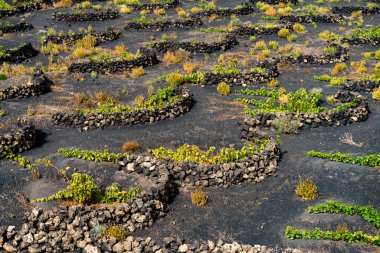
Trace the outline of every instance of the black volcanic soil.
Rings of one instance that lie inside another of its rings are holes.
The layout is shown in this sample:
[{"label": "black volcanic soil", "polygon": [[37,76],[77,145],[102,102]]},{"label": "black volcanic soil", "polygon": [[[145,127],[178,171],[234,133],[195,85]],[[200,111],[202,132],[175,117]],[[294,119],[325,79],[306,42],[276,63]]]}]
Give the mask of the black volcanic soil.
[{"label": "black volcanic soil", "polygon": [[[338,224],[346,224],[351,231],[361,230],[371,234],[379,233],[357,216],[308,214],[307,207],[332,199],[351,204],[371,205],[380,210],[380,169],[340,163],[304,156],[307,150],[337,151],[360,155],[380,152],[380,103],[371,99],[371,94],[362,93],[368,99],[371,113],[367,121],[340,127],[328,127],[302,131],[297,135],[282,135],[283,143],[280,147],[282,155],[277,172],[271,177],[259,183],[246,183],[228,188],[205,188],[210,201],[203,209],[191,205],[189,189],[183,189],[169,206],[170,211],[149,229],[133,232],[137,236],[150,236],[159,241],[168,236],[180,236],[191,242],[198,240],[234,240],[247,244],[257,244],[283,248],[289,247],[309,249],[319,252],[377,252],[375,248],[358,244],[351,245],[343,242],[287,239],[284,232],[287,225],[300,229],[312,229],[316,227],[334,230]],[[33,121],[38,131],[37,143],[34,148],[22,154],[32,161],[43,157],[51,159],[59,168],[69,166],[90,174],[103,186],[117,180],[124,186],[138,185],[141,189],[152,183],[141,179],[134,181],[120,171],[117,165],[82,161],[66,158],[56,151],[60,148],[74,148],[94,150],[107,149],[114,152],[121,152],[122,143],[129,140],[137,140],[144,150],[162,146],[174,148],[185,143],[196,144],[206,149],[211,146],[221,147],[235,144],[239,147],[243,144],[239,138],[240,128],[238,122],[246,119],[242,106],[233,102],[236,94],[225,97],[218,94],[215,87],[188,86],[195,101],[191,111],[178,118],[145,125],[110,127],[84,132],[75,129],[54,126],[51,122],[51,113],[68,110],[77,106],[73,101],[74,94],[80,92],[94,95],[101,90],[110,95],[116,94],[124,88],[128,89],[129,96],[121,98],[130,102],[138,94],[147,94],[147,81],[182,68],[181,64],[168,66],[162,64],[145,68],[146,76],[139,78],[122,78],[102,76],[94,80],[86,73],[84,82],[79,82],[71,75],[46,73],[60,88],[38,97],[1,101],[0,105],[7,113],[0,122],[13,122],[15,118],[26,117]],[[193,29],[187,30],[174,29],[162,32],[123,30],[124,23],[137,16],[138,12],[122,16],[112,21],[67,23],[53,21],[51,15],[58,10],[49,10],[34,11],[25,17],[26,22],[33,24],[34,30],[0,37],[0,45],[6,48],[18,46],[23,42],[31,42],[36,48],[40,48],[39,39],[51,26],[58,30],[74,30],[91,25],[97,33],[111,25],[122,30],[122,36],[116,41],[101,43],[101,47],[110,48],[123,42],[132,54],[153,36],[159,37],[163,34],[177,33],[177,40],[191,40],[195,37],[205,41],[211,36]],[[16,163],[6,159],[0,159],[0,226],[21,225],[24,212],[17,201],[17,194],[22,193],[31,199],[51,195],[64,186],[64,180],[51,169],[41,169],[42,179],[31,181],[29,169],[20,169]],[[313,75],[329,74],[333,64],[321,65],[295,65],[281,70],[282,74],[278,78],[281,86],[289,90],[321,88],[326,95],[334,94],[338,88],[328,88],[327,83],[314,80]],[[308,33],[299,36],[295,44],[303,45],[305,41],[311,41],[308,52],[322,52],[321,48],[314,48],[328,45],[317,38],[318,33],[326,29],[338,32],[339,24],[318,24],[317,29],[305,23]],[[318,186],[321,195],[314,201],[302,201],[294,193],[299,176],[312,179]],[[362,52],[375,51],[379,47],[363,46],[351,46],[349,51],[350,61],[360,61]],[[254,45],[246,38],[239,37],[239,45],[226,52],[247,52]],[[345,133],[351,133],[357,142],[365,142],[361,148],[340,143],[339,138]],[[218,61],[219,52],[206,57],[202,54],[192,56],[208,67]],[[34,66],[39,61],[47,65],[48,57],[40,54],[23,63],[28,66]],[[244,22],[260,23],[273,22],[262,20],[259,14],[238,17]],[[213,22],[205,21],[204,27],[227,25],[230,19],[226,18]],[[43,108],[42,113],[32,116],[26,116],[28,106]],[[380,23],[380,15],[364,18],[365,24],[375,25]],[[266,41],[276,40],[283,46],[289,42],[276,36],[257,37]],[[218,1],[218,7],[233,7],[241,1]],[[1,21],[18,22],[22,17],[7,17]],[[192,4],[184,0],[183,9],[190,8]],[[48,209],[55,203],[49,203],[40,205]],[[171,16],[175,10],[166,10]],[[266,87],[266,83],[255,87]],[[60,9],[64,13],[70,9]],[[371,66],[376,61],[368,61]]]}]

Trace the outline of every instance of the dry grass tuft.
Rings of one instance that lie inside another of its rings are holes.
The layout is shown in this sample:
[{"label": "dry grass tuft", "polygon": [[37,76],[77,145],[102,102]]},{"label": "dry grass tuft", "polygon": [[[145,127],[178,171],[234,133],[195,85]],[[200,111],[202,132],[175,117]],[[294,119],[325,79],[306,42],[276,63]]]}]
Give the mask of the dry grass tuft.
[{"label": "dry grass tuft", "polygon": [[194,205],[202,207],[203,206],[205,206],[208,200],[208,197],[204,191],[200,189],[196,189],[195,191],[191,193],[191,200]]},{"label": "dry grass tuft", "polygon": [[310,200],[314,199],[318,197],[318,189],[315,183],[308,179],[305,180],[300,177],[299,180],[298,184],[295,191],[297,195],[298,196],[304,200]]},{"label": "dry grass tuft", "polygon": [[163,58],[163,62],[167,65],[169,65],[176,64],[180,62],[188,57],[188,53],[186,51],[182,50],[179,50],[174,52],[172,51],[167,51],[164,56]]},{"label": "dry grass tuft", "polygon": [[137,141],[133,140],[134,141],[128,141],[123,144],[122,149],[124,151],[129,152],[133,152],[137,151],[141,149],[141,147],[139,143]]},{"label": "dry grass tuft", "polygon": [[356,143],[353,139],[353,137],[351,133],[345,133],[339,138],[340,142],[350,145],[358,147],[361,147],[365,144],[361,142],[362,143]]}]

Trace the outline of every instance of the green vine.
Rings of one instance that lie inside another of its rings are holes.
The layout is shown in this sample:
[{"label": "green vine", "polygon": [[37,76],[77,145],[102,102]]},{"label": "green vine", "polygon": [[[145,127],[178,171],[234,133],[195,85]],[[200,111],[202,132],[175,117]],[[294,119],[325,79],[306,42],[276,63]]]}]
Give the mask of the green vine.
[{"label": "green vine", "polygon": [[[291,239],[301,239],[332,240],[337,241],[341,240],[349,243],[353,243],[357,242],[380,246],[380,236],[376,235],[374,236],[365,234],[361,231],[355,232],[351,232],[347,229],[343,230],[331,231],[323,231],[319,228],[315,228],[314,230],[306,230],[302,232],[289,226],[285,230],[286,236]],[[346,215],[359,215],[366,221],[370,223],[378,230],[380,230],[380,212],[376,210],[370,206],[348,205],[335,201],[329,200],[328,199],[327,203],[318,205],[313,207],[308,208],[310,213],[343,213]]]},{"label": "green vine", "polygon": [[111,162],[116,164],[117,163],[119,158],[127,155],[128,154],[118,153],[112,153],[107,150],[101,151],[103,152],[97,151],[86,150],[74,149],[68,149],[62,148],[57,151],[70,158],[72,157],[85,160],[99,162]]},{"label": "green vine", "polygon": [[202,151],[198,146],[194,145],[185,144],[181,146],[176,150],[166,149],[162,147],[155,149],[147,150],[150,152],[157,158],[162,159],[166,157],[176,161],[191,161],[199,163],[218,164],[231,162],[245,158],[250,157],[259,151],[263,149],[268,142],[268,140],[255,139],[254,142],[259,145],[254,145],[248,142],[245,143],[242,149],[238,150],[234,148],[222,147],[216,155],[214,153],[216,149],[214,146],[210,147],[207,151]]},{"label": "green vine", "polygon": [[66,190],[62,190],[51,196],[45,198],[41,198],[32,200],[32,202],[62,201],[72,201],[83,204],[107,203],[124,202],[129,199],[135,197],[140,191],[140,189],[136,187],[132,188],[128,191],[124,191],[120,190],[119,184],[115,182],[105,190],[104,194],[95,182],[92,176],[85,174],[77,173],[73,173],[72,177]]},{"label": "green vine", "polygon": [[332,153],[328,153],[311,150],[306,153],[306,155],[320,158],[338,162],[349,163],[358,165],[374,167],[375,166],[380,166],[380,153],[370,154],[370,155],[354,157],[348,154],[346,154],[338,152]]}]

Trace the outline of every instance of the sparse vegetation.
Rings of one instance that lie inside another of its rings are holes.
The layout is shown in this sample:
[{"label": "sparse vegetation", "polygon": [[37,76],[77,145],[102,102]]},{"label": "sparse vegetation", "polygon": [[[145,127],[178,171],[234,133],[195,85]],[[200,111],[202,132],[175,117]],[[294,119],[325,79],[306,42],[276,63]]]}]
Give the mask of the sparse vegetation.
[{"label": "sparse vegetation", "polygon": [[338,162],[349,163],[358,165],[374,167],[376,166],[380,166],[380,153],[377,153],[364,156],[359,156],[355,157],[348,154],[346,154],[339,152],[330,153],[322,152],[311,150],[306,153],[306,155],[311,156]]},{"label": "sparse vegetation", "polygon": [[41,198],[32,200],[32,202],[62,201],[72,201],[83,204],[106,203],[124,202],[127,200],[136,196],[140,191],[140,189],[136,187],[126,191],[120,190],[119,183],[114,183],[105,190],[105,192],[102,192],[99,187],[94,180],[90,175],[77,173],[73,173],[72,177],[66,190],[62,190],[51,196],[45,198]]},{"label": "sparse vegetation", "polygon": [[226,96],[230,94],[230,88],[229,84],[225,83],[226,82],[222,82],[217,85],[217,89],[218,93],[224,96]]},{"label": "sparse vegetation", "polygon": [[140,144],[137,141],[133,140],[132,141],[128,141],[124,143],[123,142],[122,150],[126,152],[134,152],[140,150],[141,148]]},{"label": "sparse vegetation", "polygon": [[295,191],[298,197],[299,197],[304,200],[312,200],[318,197],[318,188],[316,184],[312,181],[309,179],[303,179],[300,177]]},{"label": "sparse vegetation", "polygon": [[200,189],[197,189],[191,193],[191,200],[193,204],[197,206],[202,207],[206,205],[208,200],[208,197],[204,191]]}]

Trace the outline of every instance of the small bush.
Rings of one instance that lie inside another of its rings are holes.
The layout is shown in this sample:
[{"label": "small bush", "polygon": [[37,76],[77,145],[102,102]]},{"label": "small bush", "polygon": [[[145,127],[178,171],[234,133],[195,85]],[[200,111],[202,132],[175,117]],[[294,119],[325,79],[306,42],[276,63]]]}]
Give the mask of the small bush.
[{"label": "small bush", "polygon": [[55,3],[54,6],[54,8],[67,8],[71,7],[73,3],[72,0],[60,0],[60,1]]},{"label": "small bush", "polygon": [[119,225],[111,225],[104,230],[101,235],[106,238],[113,237],[120,241],[126,240],[125,239],[127,235],[127,232]]},{"label": "small bush", "polygon": [[226,96],[230,94],[230,85],[224,82],[222,82],[217,85],[217,89],[218,93],[224,96]]},{"label": "small bush", "polygon": [[181,66],[183,66],[183,70],[188,74],[192,74],[197,67],[196,64],[190,62],[186,62]]},{"label": "small bush", "polygon": [[296,23],[295,23],[292,28],[293,28],[293,32],[294,30],[297,34],[301,34],[305,33],[306,29],[305,28],[302,24]]},{"label": "small bush", "polygon": [[279,30],[277,35],[279,36],[277,37],[283,38],[287,38],[290,34],[290,33],[289,29],[285,28],[283,28]]},{"label": "small bush", "polygon": [[105,102],[107,97],[106,93],[103,91],[101,91],[97,93],[96,96],[97,100],[100,102]]},{"label": "small bush", "polygon": [[208,200],[208,197],[204,191],[200,189],[196,189],[195,191],[191,193],[191,200],[194,205],[199,206],[205,206]]},{"label": "small bush", "polygon": [[141,66],[139,67],[133,68],[132,71],[132,77],[136,78],[137,77],[141,77],[145,75],[145,71],[143,67]]},{"label": "small bush", "polygon": [[300,122],[299,120],[294,119],[289,115],[285,115],[277,118],[272,121],[272,125],[278,132],[286,134],[297,134]]},{"label": "small bush", "polygon": [[184,81],[184,76],[182,74],[175,72],[168,74],[165,79],[168,84],[172,87],[175,87],[181,85]]},{"label": "small bush", "polygon": [[279,45],[277,41],[269,41],[269,48],[276,51],[279,49]]},{"label": "small bush", "polygon": [[259,50],[263,50],[267,48],[265,41],[261,40],[262,41],[257,41],[255,44],[255,49]]},{"label": "small bush", "polygon": [[96,71],[92,71],[90,74],[90,75],[92,79],[96,79],[98,76],[97,72]]},{"label": "small bush", "polygon": [[171,51],[167,51],[164,56],[163,58],[163,62],[167,65],[177,64],[178,63],[185,59],[187,56],[184,51],[177,51],[175,52]]},{"label": "small bush", "polygon": [[274,79],[271,79],[268,83],[268,87],[273,88],[277,87],[279,85],[279,81],[278,80],[273,78]]},{"label": "small bush", "polygon": [[165,10],[161,8],[162,9],[157,9],[153,10],[154,15],[159,16],[165,15],[166,14]]},{"label": "small bush", "polygon": [[379,102],[380,98],[380,87],[379,87],[373,91],[372,98],[374,100],[378,100]]},{"label": "small bush", "polygon": [[308,179],[305,180],[300,177],[299,180],[298,184],[295,191],[297,195],[298,196],[304,200],[310,200],[314,199],[318,197],[318,189],[315,183]]},{"label": "small bush", "polygon": [[128,141],[123,144],[122,149],[124,151],[129,152],[133,152],[137,151],[141,149],[141,147],[139,143],[137,141],[133,140],[134,141]]},{"label": "small bush", "polygon": [[336,65],[332,68],[330,73],[335,76],[339,74],[341,72],[347,68],[346,64],[344,63],[336,63]]},{"label": "small bush", "polygon": [[42,177],[38,169],[36,168],[32,168],[30,172],[31,174],[31,179],[34,180],[40,179]]},{"label": "small bush", "polygon": [[143,95],[138,95],[135,99],[134,101],[136,105],[137,104],[139,106],[143,106],[145,102],[145,99]]}]

